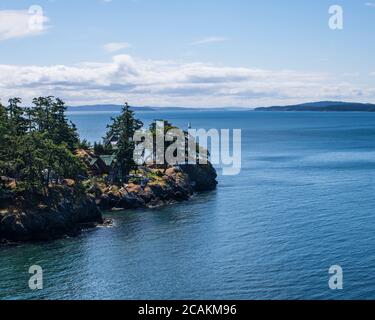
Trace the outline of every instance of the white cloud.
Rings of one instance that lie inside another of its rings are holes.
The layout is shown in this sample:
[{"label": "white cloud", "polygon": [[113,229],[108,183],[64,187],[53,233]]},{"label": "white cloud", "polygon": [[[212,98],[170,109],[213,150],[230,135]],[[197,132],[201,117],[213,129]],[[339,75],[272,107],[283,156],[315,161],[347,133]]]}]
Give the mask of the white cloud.
[{"label": "white cloud", "polygon": [[48,95],[60,96],[70,104],[122,103],[126,99],[134,105],[174,106],[246,106],[251,107],[294,103],[317,100],[341,100],[375,102],[375,89],[364,85],[355,85],[347,81],[352,79],[342,78],[326,73],[285,70],[267,70],[252,68],[235,68],[203,63],[181,63],[173,61],[146,60],[134,58],[128,55],[118,55],[106,63],[89,62],[76,65],[32,66],[0,65],[0,96],[4,101],[13,96],[20,96],[30,102],[33,96]]},{"label": "white cloud", "polygon": [[108,43],[103,46],[103,47],[107,52],[112,53],[117,52],[123,49],[126,49],[132,46],[128,43],[124,42],[114,42],[112,43]]},{"label": "white cloud", "polygon": [[192,42],[191,45],[199,45],[203,44],[216,43],[228,41],[230,39],[223,37],[206,37],[208,38],[204,38],[197,41]]},{"label": "white cloud", "polygon": [[36,28],[31,24],[35,22],[31,20],[34,16],[26,10],[0,10],[0,41],[9,39],[13,38],[17,38],[29,36],[34,36],[44,32],[46,28],[45,24],[49,21],[48,17],[44,16],[39,17],[41,24],[45,27],[41,28]]},{"label": "white cloud", "polygon": [[371,7],[375,7],[375,2],[367,2],[366,1],[365,6]]}]

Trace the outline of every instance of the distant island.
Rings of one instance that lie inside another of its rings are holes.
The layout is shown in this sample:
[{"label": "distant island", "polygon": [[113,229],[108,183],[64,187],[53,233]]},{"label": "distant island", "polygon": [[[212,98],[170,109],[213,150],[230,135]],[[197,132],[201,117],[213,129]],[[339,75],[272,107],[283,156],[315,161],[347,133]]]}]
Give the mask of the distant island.
[{"label": "distant island", "polygon": [[[131,109],[136,112],[156,112],[163,111],[176,112],[181,111],[179,112],[186,111],[229,111],[244,110],[248,110],[251,108],[233,107],[218,107],[214,108],[210,107],[162,107],[140,106],[135,106]],[[122,105],[110,104],[98,104],[94,105],[69,106],[67,108],[67,112],[121,112],[123,107]]]},{"label": "distant island", "polygon": [[254,109],[254,111],[283,111],[281,112],[290,111],[294,112],[298,111],[302,112],[303,111],[331,112],[375,112],[375,104],[355,103],[348,102],[326,101],[322,101],[320,102],[316,102],[300,104],[295,105],[279,106],[263,107]]},{"label": "distant island", "polygon": [[[260,107],[256,108],[248,107],[235,107],[231,106],[214,108],[210,107],[162,107],[142,106],[132,107],[132,110],[136,112],[182,112],[186,111],[205,112],[209,111],[213,112],[226,111],[270,111],[283,112],[287,111],[294,112],[310,111],[323,112],[375,112],[375,104],[367,103],[339,102],[341,101],[320,101],[318,102],[305,103],[293,105],[280,106]],[[101,105],[97,104],[98,105],[92,105],[70,106],[67,109],[68,112],[108,112],[112,113],[114,112],[121,113],[123,106],[114,104],[105,104]]]}]

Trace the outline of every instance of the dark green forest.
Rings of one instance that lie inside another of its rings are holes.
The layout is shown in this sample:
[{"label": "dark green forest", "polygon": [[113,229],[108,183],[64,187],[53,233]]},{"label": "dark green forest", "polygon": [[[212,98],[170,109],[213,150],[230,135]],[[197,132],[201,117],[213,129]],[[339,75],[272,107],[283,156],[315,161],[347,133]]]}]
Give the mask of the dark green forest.
[{"label": "dark green forest", "polygon": [[[48,195],[50,188],[61,183],[65,179],[71,179],[78,183],[87,177],[86,167],[76,153],[79,148],[87,149],[91,146],[85,141],[81,141],[74,124],[68,121],[66,114],[67,107],[61,99],[53,97],[40,97],[33,99],[33,107],[23,107],[21,99],[17,98],[10,99],[6,106],[0,104],[0,175],[4,179],[11,179],[15,182],[14,191],[35,194]],[[126,103],[121,115],[108,126],[108,137],[115,136],[118,141],[117,150],[109,150],[119,159],[115,164],[116,181],[120,183],[125,181],[128,174],[135,166],[133,159],[134,144],[129,138],[133,136],[135,131],[142,127],[142,122],[135,118],[134,114]],[[98,149],[103,148],[103,152],[107,151],[101,143],[94,145]],[[2,187],[0,183],[0,193]]]}]

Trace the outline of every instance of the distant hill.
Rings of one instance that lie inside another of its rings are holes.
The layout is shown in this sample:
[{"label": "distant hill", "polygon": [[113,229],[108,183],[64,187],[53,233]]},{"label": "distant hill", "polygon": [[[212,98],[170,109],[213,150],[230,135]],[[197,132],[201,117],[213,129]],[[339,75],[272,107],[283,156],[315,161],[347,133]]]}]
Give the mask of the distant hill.
[{"label": "distant hill", "polygon": [[[318,102],[314,102],[293,105],[264,107],[253,109],[248,108],[232,107],[205,108],[183,107],[157,107],[141,106],[132,107],[133,110],[137,112],[157,112],[164,111],[162,112],[194,111],[198,112],[205,111],[244,111],[248,110],[255,111],[306,111],[333,112],[375,112],[375,104],[353,103],[349,102],[329,101],[322,101]],[[68,111],[91,112],[120,112],[123,106],[121,105],[107,104],[105,105],[93,105],[71,106],[68,107]]]},{"label": "distant hill", "polygon": [[[212,111],[245,110],[242,108],[231,107],[215,108],[204,108],[182,107],[150,107],[146,106],[142,107],[133,107],[132,105],[132,110],[140,112],[149,112],[168,111],[172,112],[183,111]],[[68,111],[78,111],[83,112],[81,111],[92,112],[94,111],[99,112],[116,112],[121,110],[123,106],[119,105],[108,104],[106,105],[93,105],[71,106],[68,107]]]},{"label": "distant hill", "polygon": [[[70,106],[68,107],[68,111],[95,111],[102,112],[106,111],[111,112],[121,111],[121,110],[123,106],[119,105],[108,104],[106,105],[92,105],[74,106]],[[135,111],[154,111],[156,110],[150,107],[133,107],[131,108]]]},{"label": "distant hill", "polygon": [[279,106],[256,108],[255,111],[309,111],[332,112],[375,112],[375,104],[354,103],[348,102],[326,101],[322,101],[320,102],[316,102],[300,104],[297,105]]}]

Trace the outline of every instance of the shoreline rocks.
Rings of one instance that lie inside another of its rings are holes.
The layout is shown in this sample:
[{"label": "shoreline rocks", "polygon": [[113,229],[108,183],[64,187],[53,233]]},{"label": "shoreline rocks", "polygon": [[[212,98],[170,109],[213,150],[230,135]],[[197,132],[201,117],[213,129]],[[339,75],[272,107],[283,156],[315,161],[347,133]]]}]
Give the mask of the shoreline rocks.
[{"label": "shoreline rocks", "polygon": [[217,175],[216,171],[212,165],[209,163],[205,165],[184,165],[180,166],[181,170],[188,176],[192,184],[194,191],[199,192],[212,191],[216,189],[218,183],[216,179],[217,179]]},{"label": "shoreline rocks", "polygon": [[22,242],[33,241],[44,241],[59,238],[65,236],[76,236],[84,228],[91,228],[104,223],[101,211],[97,207],[94,199],[90,197],[84,197],[78,200],[65,199],[53,207],[46,206],[45,208],[27,209],[29,208],[4,210],[0,213],[0,241]]},{"label": "shoreline rocks", "polygon": [[119,190],[115,191],[110,188],[102,193],[97,199],[97,204],[101,210],[108,211],[115,209],[116,210],[125,210],[143,208],[152,208],[177,202],[186,201],[190,199],[194,192],[189,179],[188,176],[176,171],[169,170],[158,182],[151,182],[144,186],[132,183],[130,183]]},{"label": "shoreline rocks", "polygon": [[168,168],[165,172],[161,169],[152,171],[159,174],[159,179],[149,182],[143,186],[139,184],[130,183],[119,190],[112,186],[108,186],[103,190],[96,186],[95,188],[96,202],[100,209],[104,211],[108,211],[112,210],[117,211],[144,208],[153,208],[189,200],[195,192],[202,192],[215,190],[217,186],[217,175],[215,169],[210,165],[187,165]]},{"label": "shoreline rocks", "polygon": [[[57,187],[50,191],[51,195],[45,199],[39,195],[15,196],[11,191],[3,188],[0,204],[0,243],[38,241],[46,241],[67,236],[77,236],[83,229],[94,228],[100,225],[108,225],[103,216],[102,211],[121,211],[144,208],[153,208],[189,200],[195,192],[210,191],[216,189],[217,183],[215,169],[210,165],[183,165],[185,166],[171,167],[166,170],[145,168],[140,182],[134,181],[121,187],[90,181],[86,191],[77,196],[74,181]],[[14,181],[2,178],[9,186]]]}]

